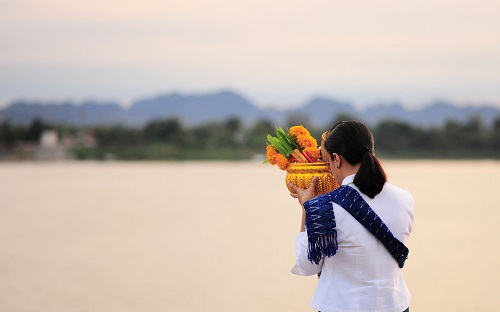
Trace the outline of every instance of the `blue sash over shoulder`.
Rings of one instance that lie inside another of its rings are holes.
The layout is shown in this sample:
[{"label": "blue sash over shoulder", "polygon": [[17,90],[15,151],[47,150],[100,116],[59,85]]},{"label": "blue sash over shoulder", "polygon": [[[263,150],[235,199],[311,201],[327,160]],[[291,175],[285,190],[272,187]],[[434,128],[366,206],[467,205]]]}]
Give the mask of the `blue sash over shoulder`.
[{"label": "blue sash over shoulder", "polygon": [[308,259],[312,262],[318,264],[323,257],[330,257],[335,255],[338,248],[335,218],[332,203],[333,202],[341,206],[347,211],[383,244],[397,262],[400,268],[404,267],[404,263],[408,256],[409,250],[403,243],[396,238],[385,224],[360,195],[355,189],[347,185],[343,185],[332,192],[318,196],[304,203],[304,207],[306,211],[306,224],[308,239]]}]

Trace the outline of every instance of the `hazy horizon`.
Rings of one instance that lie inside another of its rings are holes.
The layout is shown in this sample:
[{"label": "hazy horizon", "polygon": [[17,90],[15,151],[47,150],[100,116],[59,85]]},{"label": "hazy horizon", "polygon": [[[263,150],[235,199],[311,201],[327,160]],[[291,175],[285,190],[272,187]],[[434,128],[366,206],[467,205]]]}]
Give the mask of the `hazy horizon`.
[{"label": "hazy horizon", "polygon": [[292,109],[296,109],[302,107],[315,98],[325,98],[336,101],[347,103],[358,109],[362,110],[377,105],[387,106],[388,105],[398,104],[409,110],[420,109],[431,105],[437,102],[445,102],[457,107],[472,106],[487,106],[500,108],[500,102],[490,101],[480,101],[454,100],[450,98],[441,97],[429,98],[428,100],[408,102],[395,98],[391,98],[362,102],[347,98],[343,98],[332,95],[328,95],[320,93],[310,95],[295,101],[283,103],[271,102],[259,102],[252,96],[240,90],[225,88],[215,88],[217,89],[202,91],[185,91],[175,90],[160,92],[154,92],[150,94],[144,94],[140,96],[131,98],[107,97],[90,96],[86,97],[71,97],[67,96],[63,97],[32,97],[22,96],[6,100],[0,100],[0,109],[5,108],[18,101],[25,101],[43,105],[62,104],[68,103],[78,105],[88,102],[95,102],[101,104],[109,103],[118,105],[124,109],[128,109],[137,101],[154,98],[160,96],[167,96],[175,93],[187,96],[213,94],[226,91],[233,92],[245,98],[258,108],[263,109],[274,109],[281,111]]}]

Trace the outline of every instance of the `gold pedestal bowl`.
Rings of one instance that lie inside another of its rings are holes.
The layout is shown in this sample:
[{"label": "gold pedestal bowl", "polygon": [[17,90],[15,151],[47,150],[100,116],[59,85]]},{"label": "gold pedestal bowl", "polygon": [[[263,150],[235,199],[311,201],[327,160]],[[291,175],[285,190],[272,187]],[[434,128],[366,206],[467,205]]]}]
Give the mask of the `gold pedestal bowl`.
[{"label": "gold pedestal bowl", "polygon": [[339,187],[339,184],[335,180],[330,169],[329,163],[320,162],[318,163],[293,163],[288,166],[286,177],[286,182],[288,190],[292,192],[291,188],[288,185],[288,181],[300,188],[307,189],[311,185],[312,179],[315,176],[320,177],[316,186],[316,195],[319,195],[330,192]]}]

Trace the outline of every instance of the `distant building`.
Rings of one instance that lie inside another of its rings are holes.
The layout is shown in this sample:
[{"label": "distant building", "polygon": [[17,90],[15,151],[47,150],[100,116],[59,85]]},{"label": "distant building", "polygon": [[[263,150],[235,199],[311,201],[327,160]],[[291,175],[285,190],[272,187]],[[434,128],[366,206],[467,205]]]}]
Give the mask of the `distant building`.
[{"label": "distant building", "polygon": [[40,160],[62,160],[71,158],[69,154],[67,153],[65,148],[60,144],[59,137],[56,130],[46,130],[42,132],[39,141],[39,145],[35,153],[35,159]]}]

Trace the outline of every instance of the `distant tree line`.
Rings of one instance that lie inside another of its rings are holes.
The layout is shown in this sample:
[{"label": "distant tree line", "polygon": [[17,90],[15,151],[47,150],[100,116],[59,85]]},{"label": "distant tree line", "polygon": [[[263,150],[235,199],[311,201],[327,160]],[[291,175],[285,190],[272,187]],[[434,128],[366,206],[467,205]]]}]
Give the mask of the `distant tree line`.
[{"label": "distant tree line", "polygon": [[[174,118],[151,121],[143,127],[137,128],[115,125],[84,127],[48,124],[38,118],[28,126],[13,125],[7,122],[0,123],[0,156],[14,152],[21,146],[27,144],[37,144],[42,132],[49,129],[56,130],[60,137],[74,137],[83,131],[91,133],[97,142],[97,146],[87,146],[76,143],[71,146],[71,151],[76,159],[105,159],[110,157],[123,160],[235,160],[250,159],[256,155],[265,153],[266,135],[275,133],[275,124],[264,118],[250,125],[244,125],[239,118],[230,118],[221,122],[214,122],[188,127],[183,125],[181,120]],[[386,158],[487,158],[500,159],[500,117],[496,118],[493,124],[486,126],[479,117],[473,117],[465,122],[449,120],[443,126],[425,128],[394,120],[386,120],[374,125],[369,125],[375,137],[377,155]],[[305,125],[318,140],[326,128],[315,127],[305,118],[301,120],[301,116],[293,115],[281,127],[288,127],[299,124]],[[356,119],[351,116],[340,114],[333,119],[332,125],[341,120]]]}]

